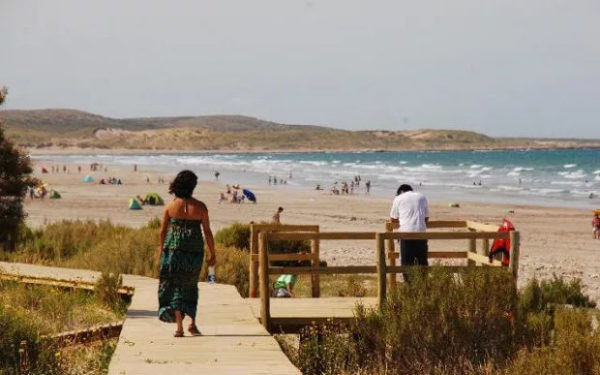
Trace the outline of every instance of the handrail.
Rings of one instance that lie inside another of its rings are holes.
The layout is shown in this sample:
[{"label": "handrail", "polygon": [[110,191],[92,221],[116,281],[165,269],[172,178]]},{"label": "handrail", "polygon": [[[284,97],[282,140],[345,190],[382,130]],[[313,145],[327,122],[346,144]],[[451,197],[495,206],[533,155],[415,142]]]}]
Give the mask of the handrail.
[{"label": "handrail", "polygon": [[[251,254],[251,262],[256,262],[259,269],[259,284],[261,299],[261,322],[268,331],[270,327],[270,308],[269,275],[280,274],[309,274],[313,277],[313,297],[318,296],[320,292],[318,283],[314,282],[322,274],[340,274],[377,273],[378,299],[380,309],[385,305],[387,286],[386,279],[387,275],[393,276],[394,282],[396,273],[406,272],[411,266],[395,266],[395,261],[400,255],[394,251],[394,239],[458,240],[468,240],[468,251],[429,251],[428,258],[452,258],[467,259],[469,266],[482,265],[496,267],[504,265],[497,260],[490,261],[487,254],[478,253],[476,240],[482,240],[482,249],[485,253],[490,239],[510,239],[510,263],[508,270],[517,278],[519,250],[519,232],[476,231],[418,232],[392,232],[390,223],[386,223],[386,232],[379,233],[371,232],[310,232],[262,231],[257,233],[257,246],[258,254]],[[324,240],[371,240],[375,238],[376,258],[376,265],[356,266],[338,266],[320,267],[319,260],[319,241]],[[269,254],[268,243],[273,240],[312,240],[311,254]],[[272,260],[293,260],[295,259],[311,260],[311,267],[276,267],[269,265]],[[473,230],[466,224],[471,222],[447,221],[445,222],[432,222],[435,228],[448,227],[457,228],[461,227]],[[437,266],[455,272],[465,269],[465,266]],[[390,287],[394,285],[390,277]],[[385,243],[389,245],[386,253]],[[488,224],[481,224],[489,228]],[[390,264],[385,263],[387,258]]]}]

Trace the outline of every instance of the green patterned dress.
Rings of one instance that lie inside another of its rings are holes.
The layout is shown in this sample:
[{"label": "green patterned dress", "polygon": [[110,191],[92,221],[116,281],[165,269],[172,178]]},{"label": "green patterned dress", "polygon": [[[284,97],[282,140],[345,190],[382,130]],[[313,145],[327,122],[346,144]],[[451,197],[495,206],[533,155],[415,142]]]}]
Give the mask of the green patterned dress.
[{"label": "green patterned dress", "polygon": [[185,317],[185,314],[195,319],[198,299],[198,280],[204,257],[204,244],[201,227],[201,220],[193,220],[170,218],[168,229],[163,246],[163,251],[161,257],[158,297],[159,301],[159,320],[166,322],[175,322],[174,310],[180,310]]}]

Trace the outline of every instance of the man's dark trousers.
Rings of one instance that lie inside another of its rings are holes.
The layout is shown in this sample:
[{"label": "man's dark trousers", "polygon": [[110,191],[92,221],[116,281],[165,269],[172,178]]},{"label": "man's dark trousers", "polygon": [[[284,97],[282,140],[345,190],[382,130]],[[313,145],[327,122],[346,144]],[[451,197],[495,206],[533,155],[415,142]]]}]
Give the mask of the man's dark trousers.
[{"label": "man's dark trousers", "polygon": [[[428,266],[428,240],[400,240],[401,266],[413,266],[415,265]],[[403,275],[405,282],[410,282],[408,273],[403,273]]]}]

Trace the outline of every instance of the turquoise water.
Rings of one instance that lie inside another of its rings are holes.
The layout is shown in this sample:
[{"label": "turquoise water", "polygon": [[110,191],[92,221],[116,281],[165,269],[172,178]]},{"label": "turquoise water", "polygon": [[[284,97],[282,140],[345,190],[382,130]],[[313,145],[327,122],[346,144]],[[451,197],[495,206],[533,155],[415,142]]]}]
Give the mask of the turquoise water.
[{"label": "turquoise water", "polygon": [[356,190],[356,194],[365,194],[364,183],[369,179],[372,185],[371,194],[393,197],[397,186],[402,183],[408,183],[427,194],[430,199],[452,201],[469,201],[520,204],[535,204],[592,208],[600,205],[600,149],[569,149],[565,150],[516,150],[482,151],[325,153],[276,153],[190,154],[80,155],[35,155],[36,159],[48,160],[58,164],[65,162],[87,164],[95,161],[107,165],[137,165],[141,168],[152,168],[170,175],[181,169],[187,168],[196,171],[201,179],[214,180],[214,171],[219,170],[223,183],[238,183],[251,188],[268,186],[268,176],[275,176],[280,180],[288,180],[286,185],[271,185],[279,189],[313,189],[318,184],[327,189],[336,182],[349,181],[360,174],[362,183]]}]

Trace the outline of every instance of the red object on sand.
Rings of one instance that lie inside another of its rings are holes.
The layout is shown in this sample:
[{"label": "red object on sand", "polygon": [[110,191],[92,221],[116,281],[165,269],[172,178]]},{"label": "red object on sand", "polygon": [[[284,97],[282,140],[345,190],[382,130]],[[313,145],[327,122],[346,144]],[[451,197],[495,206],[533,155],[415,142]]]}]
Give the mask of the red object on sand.
[{"label": "red object on sand", "polygon": [[[510,239],[509,238],[505,239],[495,239],[491,247],[489,254],[490,263],[491,262],[495,254],[502,253],[502,263],[504,266],[508,266],[510,262]],[[514,225],[508,219],[503,219],[503,224],[499,227],[498,232],[505,232],[514,231],[515,229]]]},{"label": "red object on sand", "polygon": [[41,172],[42,173],[48,173],[48,170],[46,168],[42,167]]}]

